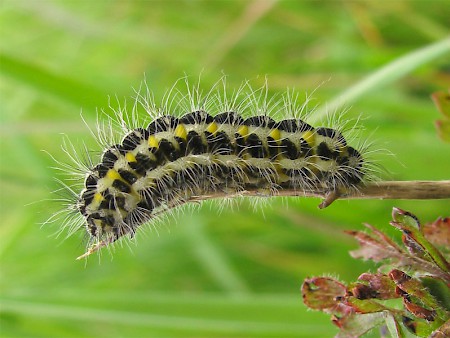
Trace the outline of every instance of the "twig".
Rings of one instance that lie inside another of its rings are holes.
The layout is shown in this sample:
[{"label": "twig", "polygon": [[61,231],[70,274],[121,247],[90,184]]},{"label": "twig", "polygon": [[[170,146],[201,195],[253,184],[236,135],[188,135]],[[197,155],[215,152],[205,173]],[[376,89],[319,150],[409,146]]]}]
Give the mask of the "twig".
[{"label": "twig", "polygon": [[[309,191],[305,190],[283,189],[271,195],[264,194],[255,187],[248,187],[244,190],[234,195],[224,192],[219,191],[204,195],[193,196],[189,199],[170,207],[171,208],[187,203],[196,203],[207,200],[220,198],[261,196],[270,197],[280,196],[289,197],[295,196],[312,197],[318,197],[323,199],[319,206],[322,209],[330,205],[337,199],[417,199],[421,200],[428,199],[450,199],[450,180],[444,180],[442,181],[384,181],[367,183],[356,188],[342,188],[338,190]],[[82,259],[115,241],[111,238],[96,243],[89,248],[86,253],[76,259]]]},{"label": "twig", "polygon": [[[450,199],[450,180],[444,180],[442,181],[384,181],[367,183],[357,188],[351,188],[329,191],[313,191],[293,189],[283,189],[272,196],[284,196],[286,197],[293,196],[316,197],[323,198],[323,202],[318,207],[323,208],[328,206],[338,199],[417,199],[421,200],[426,199]],[[196,196],[192,200],[199,201],[228,197],[231,196],[224,192],[216,192],[208,195],[200,196]],[[261,192],[255,188],[251,188],[243,191],[235,196],[262,196]]]},{"label": "twig", "polygon": [[450,180],[444,180],[440,181],[384,181],[368,184],[359,189],[354,195],[345,198],[349,198],[394,199],[450,199]]}]

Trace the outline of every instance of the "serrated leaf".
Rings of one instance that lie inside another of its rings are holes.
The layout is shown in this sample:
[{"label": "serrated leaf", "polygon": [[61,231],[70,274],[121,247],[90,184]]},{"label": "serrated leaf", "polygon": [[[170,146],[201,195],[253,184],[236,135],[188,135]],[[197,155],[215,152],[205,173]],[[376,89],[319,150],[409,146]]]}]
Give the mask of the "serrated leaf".
[{"label": "serrated leaf", "polygon": [[354,250],[350,252],[351,256],[355,258],[360,258],[373,260],[377,262],[390,258],[397,257],[404,251],[401,249],[384,234],[369,224],[365,224],[373,233],[374,235],[358,231],[345,231],[349,234],[357,239],[360,245],[360,249]]},{"label": "serrated leaf", "polygon": [[420,252],[420,256],[435,263],[442,271],[448,273],[450,270],[450,265],[442,254],[426,239],[421,230],[420,223],[415,215],[398,208],[393,208],[393,213],[392,213],[394,221],[389,223],[393,226],[401,230],[406,238],[402,241],[409,247],[411,252],[415,253]]},{"label": "serrated leaf", "polygon": [[436,317],[436,311],[434,310],[427,309],[415,303],[414,303],[407,298],[404,298],[403,301],[405,308],[415,316],[418,318],[424,319],[428,321],[434,321]]},{"label": "serrated leaf", "polygon": [[[417,279],[411,277],[402,271],[394,268],[389,274],[389,275],[403,294],[405,308],[417,317],[430,321],[434,321],[437,315],[443,322],[448,315],[445,309],[443,309],[430,293],[426,287]],[[419,306],[418,302],[422,303]]]},{"label": "serrated leaf", "polygon": [[388,299],[399,298],[399,295],[395,293],[396,285],[389,276],[381,273],[375,274],[368,273],[364,273],[358,277],[358,280],[368,282],[371,289],[375,290],[377,293],[377,299]]},{"label": "serrated leaf", "polygon": [[355,314],[347,316],[340,318],[334,318],[333,323],[340,328],[341,331],[336,335],[337,338],[341,338],[358,337],[368,332],[379,325],[383,324],[386,315],[382,312],[375,312],[377,313],[359,314]]},{"label": "serrated leaf", "polygon": [[423,228],[423,232],[425,236],[429,241],[435,245],[440,246],[446,247],[448,250],[450,247],[450,218],[448,217],[444,218],[440,217],[434,222],[424,224]]},{"label": "serrated leaf", "polygon": [[310,308],[318,310],[336,312],[342,312],[342,305],[336,300],[343,297],[344,297],[347,292],[346,286],[339,282],[331,278],[323,277],[313,277],[315,278],[306,279],[302,285],[301,290],[304,302]]}]

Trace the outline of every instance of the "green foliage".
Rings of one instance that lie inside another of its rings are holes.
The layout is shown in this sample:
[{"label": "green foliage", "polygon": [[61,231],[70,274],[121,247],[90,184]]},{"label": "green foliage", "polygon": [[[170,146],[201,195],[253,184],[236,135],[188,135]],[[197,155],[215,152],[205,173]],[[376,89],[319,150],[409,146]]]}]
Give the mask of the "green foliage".
[{"label": "green foliage", "polygon": [[[440,219],[433,223],[422,226],[415,215],[394,207],[391,225],[401,230],[403,247],[398,245],[382,232],[367,224],[371,232],[349,231],[349,234],[356,238],[361,246],[358,250],[351,252],[352,256],[384,263],[377,273],[364,273],[359,276],[357,281],[346,285],[334,279],[326,277],[307,278],[302,287],[302,293],[305,304],[310,308],[327,312],[332,314],[332,321],[340,328],[339,337],[358,337],[380,326],[393,337],[407,337],[405,330],[419,337],[444,337],[450,335],[450,265],[437,246],[445,246],[448,250],[450,237],[450,218]],[[399,307],[399,302],[391,302],[398,299],[404,307]]]},{"label": "green foliage", "polygon": [[[0,335],[8,337],[153,336],[240,337],[244,336],[331,337],[336,331],[320,313],[307,312],[297,293],[300,278],[335,270],[345,280],[366,269],[363,263],[354,263],[346,253],[353,243],[341,232],[345,228],[359,229],[363,221],[384,225],[387,220],[383,211],[393,206],[393,201],[338,201],[326,210],[317,210],[318,201],[311,199],[272,200],[264,206],[264,212],[254,211],[250,202],[244,201],[240,208],[227,208],[219,215],[217,204],[209,203],[192,213],[186,212],[142,234],[128,247],[115,246],[114,255],[104,252],[100,263],[94,258],[85,263],[73,260],[85,249],[82,230],[64,241],[65,234],[54,236],[60,229],[59,224],[38,226],[62,206],[50,200],[58,196],[49,192],[56,189],[54,163],[44,150],[63,161],[68,157],[60,149],[62,132],[77,144],[85,142],[95,158],[99,149],[80,117],[80,110],[90,126],[95,125],[96,111],[118,106],[126,96],[128,108],[133,104],[130,98],[145,76],[157,99],[185,73],[195,79],[202,72],[202,87],[207,89],[225,72],[231,89],[247,78],[260,85],[267,74],[271,94],[293,87],[302,95],[314,91],[315,103],[323,105],[397,59],[447,38],[447,3],[437,1],[431,7],[427,2],[281,1],[277,2],[255,1],[41,1],[3,0],[0,7],[0,212],[3,217],[0,229]],[[448,168],[442,163],[449,148],[436,137],[433,123],[438,117],[428,95],[447,86],[448,55],[442,55],[417,64],[409,72],[386,81],[348,102],[350,118],[361,116],[366,130],[361,130],[362,137],[374,140],[377,148],[386,148],[396,156],[380,156],[379,163],[396,179],[448,179]],[[421,219],[431,219],[448,210],[448,201],[420,201]],[[417,201],[394,201],[402,209],[419,210]]]}]

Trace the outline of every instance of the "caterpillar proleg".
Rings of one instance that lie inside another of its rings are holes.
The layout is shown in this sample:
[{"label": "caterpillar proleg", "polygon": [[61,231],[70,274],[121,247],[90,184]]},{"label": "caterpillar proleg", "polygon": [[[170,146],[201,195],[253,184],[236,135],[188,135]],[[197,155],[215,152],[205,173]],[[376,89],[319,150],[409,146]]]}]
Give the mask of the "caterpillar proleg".
[{"label": "caterpillar proleg", "polygon": [[[90,238],[88,251],[83,257],[126,236],[133,237],[137,230],[145,223],[151,222],[168,211],[190,201],[194,201],[200,196],[217,193],[227,196],[241,195],[250,190],[256,190],[267,196],[274,196],[286,189],[304,192],[318,192],[333,193],[342,188],[355,190],[371,177],[370,161],[365,158],[365,146],[354,144],[344,137],[342,124],[314,127],[308,123],[307,103],[298,104],[298,95],[290,91],[279,98],[268,98],[267,86],[254,90],[246,83],[228,97],[224,79],[209,91],[203,94],[198,84],[192,87],[186,82],[187,94],[172,88],[159,107],[148,90],[143,94],[139,90],[134,108],[129,114],[121,108],[106,123],[98,122],[98,139],[103,149],[99,159],[92,160],[81,168],[81,188],[69,188],[74,198],[71,207],[76,216],[66,218],[73,231],[85,228]],[[73,154],[73,146],[68,146],[65,151],[77,164],[79,156]],[[114,134],[117,124],[122,128],[123,136],[118,140]],[[142,122],[138,106],[145,109],[147,122]]]}]

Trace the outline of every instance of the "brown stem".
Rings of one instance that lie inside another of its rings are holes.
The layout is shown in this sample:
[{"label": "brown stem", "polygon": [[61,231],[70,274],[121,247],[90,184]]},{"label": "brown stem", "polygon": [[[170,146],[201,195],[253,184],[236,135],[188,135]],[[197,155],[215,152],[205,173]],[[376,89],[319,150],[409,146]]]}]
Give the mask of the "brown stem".
[{"label": "brown stem", "polygon": [[[329,191],[322,191],[294,190],[284,189],[274,194],[274,196],[294,196],[319,197],[324,199],[320,206],[322,208],[329,206],[334,201],[338,199],[450,199],[450,180],[444,180],[442,181],[384,181],[367,183],[357,188],[351,188]],[[199,201],[227,197],[231,197],[227,193],[218,191],[207,195],[200,196],[196,196],[192,200]],[[250,188],[236,195],[239,196],[263,196],[258,189]]]},{"label": "brown stem", "polygon": [[444,180],[442,181],[386,181],[368,184],[360,189],[359,193],[348,198],[368,198],[391,199],[450,199],[450,180]]},{"label": "brown stem", "polygon": [[[445,180],[441,181],[384,181],[367,183],[357,188],[342,188],[338,190],[304,190],[284,189],[269,195],[254,187],[250,187],[234,195],[222,191],[212,192],[206,195],[193,196],[189,199],[168,208],[172,208],[188,202],[199,202],[204,200],[235,197],[268,196],[283,196],[287,197],[292,196],[317,197],[324,199],[318,207],[322,209],[330,205],[337,199],[450,199],[450,180]],[[99,242],[90,247],[86,253],[76,259],[85,258],[105,246],[106,246],[114,241],[110,239]]]}]

